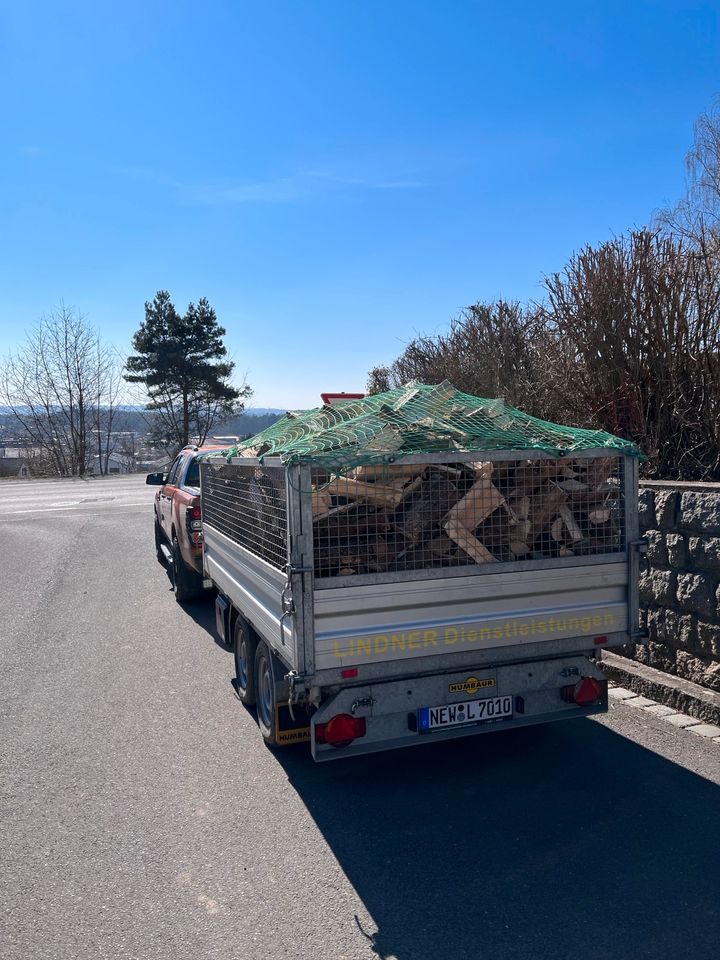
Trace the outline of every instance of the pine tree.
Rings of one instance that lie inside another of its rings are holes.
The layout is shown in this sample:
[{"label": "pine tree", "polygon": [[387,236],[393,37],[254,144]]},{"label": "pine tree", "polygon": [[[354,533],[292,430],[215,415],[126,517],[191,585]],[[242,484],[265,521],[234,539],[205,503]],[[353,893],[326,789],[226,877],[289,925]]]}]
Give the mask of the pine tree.
[{"label": "pine tree", "polygon": [[229,381],[235,365],[228,360],[223,338],[226,332],[218,323],[215,311],[205,298],[190,304],[184,317],[178,313],[167,291],[158,291],[153,301],[145,303],[145,319],[133,338],[132,345],[135,352],[128,360],[125,378],[128,382],[144,384],[149,398],[147,409],[156,412],[154,433],[170,447],[178,449],[195,439],[202,445],[213,425],[241,412],[244,400],[252,393],[246,384],[237,389]]}]

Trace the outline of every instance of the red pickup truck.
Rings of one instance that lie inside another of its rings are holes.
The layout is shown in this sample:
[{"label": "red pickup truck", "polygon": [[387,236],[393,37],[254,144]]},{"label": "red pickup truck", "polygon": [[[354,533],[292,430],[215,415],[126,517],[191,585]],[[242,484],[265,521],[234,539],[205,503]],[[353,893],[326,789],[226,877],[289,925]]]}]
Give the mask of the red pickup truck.
[{"label": "red pickup truck", "polygon": [[226,448],[216,445],[203,447],[185,446],[172,463],[167,473],[152,473],[147,476],[146,483],[159,486],[154,501],[154,536],[158,560],[169,565],[171,571],[175,595],[178,602],[182,603],[200,596],[203,590],[202,561],[202,535],[200,491],[199,458],[201,454]]}]

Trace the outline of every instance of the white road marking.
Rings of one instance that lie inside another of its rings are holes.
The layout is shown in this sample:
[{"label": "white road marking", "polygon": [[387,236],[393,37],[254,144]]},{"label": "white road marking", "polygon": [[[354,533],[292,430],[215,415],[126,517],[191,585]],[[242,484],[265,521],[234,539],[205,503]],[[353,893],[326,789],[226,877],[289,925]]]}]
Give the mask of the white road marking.
[{"label": "white road marking", "polygon": [[[19,515],[35,514],[42,513],[51,513],[71,510],[72,511],[85,505],[79,502],[75,504],[62,506],[53,506],[45,508],[34,508],[19,510],[4,511],[4,517]],[[113,507],[117,509],[130,506],[152,506],[152,501],[143,500],[145,501],[127,502],[114,502]],[[93,502],[92,507],[97,509],[98,504]]]}]

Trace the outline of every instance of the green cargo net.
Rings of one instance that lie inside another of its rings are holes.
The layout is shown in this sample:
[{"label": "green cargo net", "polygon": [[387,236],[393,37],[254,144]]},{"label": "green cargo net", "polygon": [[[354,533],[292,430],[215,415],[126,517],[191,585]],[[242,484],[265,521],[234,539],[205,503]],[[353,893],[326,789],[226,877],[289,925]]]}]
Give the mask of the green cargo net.
[{"label": "green cargo net", "polygon": [[234,455],[260,457],[279,456],[287,463],[307,463],[334,470],[374,463],[387,463],[412,454],[509,450],[540,450],[551,456],[562,457],[584,450],[607,450],[635,457],[643,456],[635,444],[603,431],[568,427],[541,420],[514,408],[497,399],[484,399],[460,392],[446,381],[438,385],[416,383],[359,400],[348,400],[310,410],[290,412],[278,422],[227,453],[228,460]]}]

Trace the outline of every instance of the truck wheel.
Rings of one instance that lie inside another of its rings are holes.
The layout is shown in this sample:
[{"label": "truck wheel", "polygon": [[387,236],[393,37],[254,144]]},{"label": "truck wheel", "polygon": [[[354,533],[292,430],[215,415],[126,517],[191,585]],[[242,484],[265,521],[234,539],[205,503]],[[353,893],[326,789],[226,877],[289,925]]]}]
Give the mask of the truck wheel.
[{"label": "truck wheel", "polygon": [[257,705],[257,715],[259,727],[266,744],[272,747],[277,746],[277,728],[276,705],[277,695],[273,659],[272,655],[265,642],[261,642],[257,647],[255,658],[255,690]]},{"label": "truck wheel", "polygon": [[172,575],[175,597],[178,603],[184,603],[197,597],[200,591],[199,576],[193,571],[188,570],[182,558],[177,537],[173,535],[172,546],[173,563],[172,568]]},{"label": "truck wheel", "polygon": [[257,642],[251,629],[243,617],[238,616],[235,623],[233,642],[236,677],[235,689],[241,702],[246,705],[254,705],[256,701],[255,672],[255,654]]},{"label": "truck wheel", "polygon": [[165,558],[162,551],[163,537],[162,531],[156,515],[154,522],[154,534],[156,554],[157,559],[159,562],[164,564]]}]

